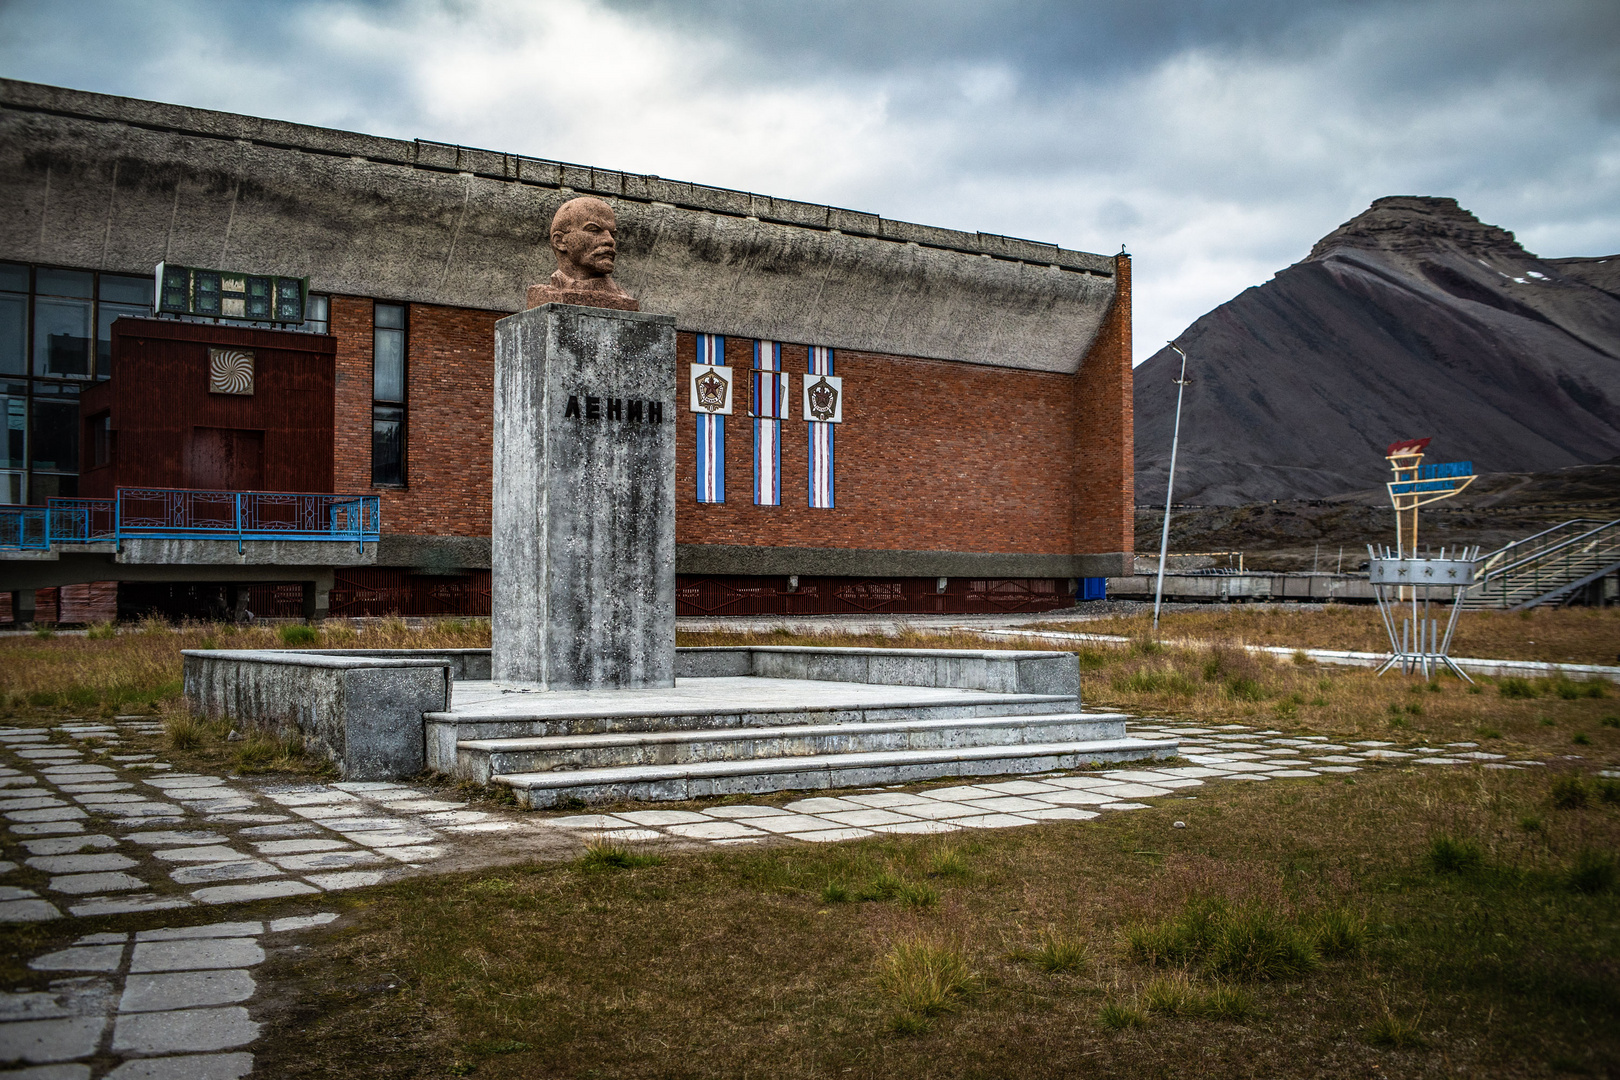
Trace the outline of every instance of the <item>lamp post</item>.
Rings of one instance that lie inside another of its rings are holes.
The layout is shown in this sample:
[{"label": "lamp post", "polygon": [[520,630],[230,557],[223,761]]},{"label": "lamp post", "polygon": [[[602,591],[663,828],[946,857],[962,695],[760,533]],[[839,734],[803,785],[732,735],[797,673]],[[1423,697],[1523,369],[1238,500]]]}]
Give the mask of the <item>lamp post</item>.
[{"label": "lamp post", "polygon": [[1153,635],[1157,638],[1162,600],[1162,593],[1166,564],[1174,477],[1179,439],[1179,426],[1183,393],[1188,381],[1186,377],[1187,355],[1171,340],[1169,346],[1181,356],[1180,375],[1176,381],[1178,387],[1176,413],[1173,432],[1172,449],[1167,480],[1166,504],[1161,536],[1161,548],[1156,582],[1153,628]]}]

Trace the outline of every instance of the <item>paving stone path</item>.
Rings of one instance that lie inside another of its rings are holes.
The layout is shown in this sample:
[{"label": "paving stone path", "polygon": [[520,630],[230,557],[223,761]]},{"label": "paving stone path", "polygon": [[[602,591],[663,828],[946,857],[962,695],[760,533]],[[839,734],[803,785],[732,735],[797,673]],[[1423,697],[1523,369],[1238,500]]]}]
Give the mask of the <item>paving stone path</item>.
[{"label": "paving stone path", "polygon": [[107,1080],[238,1080],[252,1072],[253,1055],[243,1050],[258,1038],[260,1026],[246,1008],[257,988],[251,969],[265,960],[262,937],[317,927],[337,919],[337,914],[324,913],[262,922],[222,922],[208,925],[93,934],[76,939],[70,946],[35,957],[27,965],[39,975],[41,989],[26,987],[0,993],[0,1051],[5,1061],[33,1066],[0,1075],[31,1080],[89,1080],[93,1068],[85,1059],[118,1061],[102,1075]]},{"label": "paving stone path", "polygon": [[[1131,724],[1132,734],[1175,736],[1183,750],[1178,762],[948,786],[874,789],[760,805],[718,804],[696,809],[639,809],[580,814],[478,809],[409,783],[288,782],[180,772],[154,754],[129,748],[130,739],[161,734],[161,723],[123,716],[112,722],[73,721],[53,727],[0,727],[0,810],[10,841],[0,862],[0,922],[41,922],[67,918],[166,911],[264,899],[312,897],[466,863],[455,856],[482,846],[486,861],[576,853],[581,841],[716,845],[841,841],[883,834],[917,834],[1018,826],[1131,811],[1215,781],[1270,781],[1355,771],[1387,764],[1526,766],[1466,743],[1402,747],[1374,740],[1345,744],[1237,725],[1214,727],[1154,721]],[[31,1065],[0,1076],[35,1080],[89,1080],[92,1067],[74,1059],[125,1059],[102,1077],[230,1080],[247,1074],[258,1027],[246,1009],[254,988],[248,969],[263,959],[259,936],[317,924],[296,919],[88,936],[31,961],[46,985],[0,993],[0,1066]]]}]

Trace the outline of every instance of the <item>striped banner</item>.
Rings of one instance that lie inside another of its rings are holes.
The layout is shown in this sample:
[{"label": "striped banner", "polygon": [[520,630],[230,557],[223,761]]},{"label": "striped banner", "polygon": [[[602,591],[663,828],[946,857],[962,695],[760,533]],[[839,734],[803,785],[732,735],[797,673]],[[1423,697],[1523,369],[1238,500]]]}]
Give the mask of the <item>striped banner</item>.
[{"label": "striped banner", "polygon": [[781,344],[776,342],[756,341],[754,348],[754,360],[752,373],[754,432],[754,501],[756,505],[777,506],[781,505],[781,419],[787,407],[787,379],[781,371]]},{"label": "striped banner", "polygon": [[[831,509],[835,507],[835,423],[809,422],[808,503],[810,508]],[[811,346],[809,350],[808,369],[810,375],[833,375],[833,349],[826,347]]]},{"label": "striped banner", "polygon": [[[696,413],[696,502],[701,503],[725,503],[725,415]],[[724,338],[718,335],[696,334],[696,363],[708,365],[724,365]]]}]

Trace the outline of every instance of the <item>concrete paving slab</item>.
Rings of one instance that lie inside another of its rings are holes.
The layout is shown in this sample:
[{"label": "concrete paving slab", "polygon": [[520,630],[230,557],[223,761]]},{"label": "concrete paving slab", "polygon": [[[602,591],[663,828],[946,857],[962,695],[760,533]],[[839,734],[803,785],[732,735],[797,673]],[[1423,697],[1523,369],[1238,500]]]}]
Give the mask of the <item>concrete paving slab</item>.
[{"label": "concrete paving slab", "polygon": [[86,1056],[95,1052],[107,1023],[106,1016],[83,1016],[55,1019],[17,1022],[0,1024],[0,1044],[9,1060],[32,1064],[59,1062]]},{"label": "concrete paving slab", "polygon": [[312,928],[329,924],[340,917],[337,913],[326,912],[311,915],[287,917],[271,921],[268,927],[270,933],[288,932]]},{"label": "concrete paving slab", "polygon": [[345,841],[332,838],[313,837],[300,839],[270,840],[254,843],[253,847],[262,855],[267,856],[301,854],[305,853],[351,849],[351,845]]},{"label": "concrete paving slab", "polygon": [[778,834],[799,831],[819,830],[835,827],[836,823],[811,815],[783,813],[778,809],[774,815],[757,816],[741,819],[750,827]]},{"label": "concrete paving slab", "polygon": [[782,816],[783,810],[779,807],[743,805],[733,805],[707,808],[703,813],[711,818],[734,819],[746,819],[758,817],[765,817]]},{"label": "concrete paving slab", "polygon": [[218,863],[235,861],[250,858],[246,853],[235,850],[222,844],[189,846],[167,849],[154,850],[150,853],[158,859],[170,863]]},{"label": "concrete paving slab", "polygon": [[163,1012],[139,1013],[119,1016],[115,1024],[112,1047],[115,1051],[147,1054],[208,1051],[234,1048],[253,1042],[259,1035],[261,1025],[251,1020],[245,1008],[237,1006]]},{"label": "concrete paving slab", "polygon": [[964,828],[1005,828],[1031,824],[1034,819],[1006,814],[981,814],[976,816],[954,819],[952,823]]},{"label": "concrete paving slab", "polygon": [[240,859],[232,862],[185,865],[170,872],[170,877],[177,883],[186,885],[244,880],[282,875],[282,871],[269,863],[254,859]]},{"label": "concrete paving slab", "polygon": [[383,856],[368,850],[349,850],[295,854],[271,858],[271,862],[288,872],[297,873],[314,870],[340,870],[359,866],[374,865],[385,861]]},{"label": "concrete paving slab", "polygon": [[412,819],[433,826],[462,826],[476,824],[488,821],[491,815],[482,811],[459,810],[423,813]]},{"label": "concrete paving slab", "polygon": [[394,860],[411,864],[419,864],[435,860],[448,854],[449,848],[441,845],[413,845],[411,846],[391,847],[379,849],[382,855]]},{"label": "concrete paving slab", "polygon": [[1023,812],[1019,816],[1040,821],[1061,820],[1077,820],[1081,821],[1095,819],[1101,815],[1097,812],[1077,809],[1070,807],[1049,807],[1047,808]]},{"label": "concrete paving slab", "polygon": [[879,825],[897,824],[917,820],[905,814],[878,808],[859,808],[836,811],[825,811],[816,816],[845,826],[868,827]]},{"label": "concrete paving slab", "polygon": [[[963,804],[972,806],[982,812],[1007,813],[1029,810],[1037,810],[1050,809],[1049,805],[1030,798],[1017,796],[1005,796],[1007,797],[983,798],[963,802]],[[1058,792],[1062,789],[1048,789],[1052,792]]]},{"label": "concrete paving slab", "polygon": [[7,799],[0,803],[0,809],[7,810],[34,810],[69,806],[68,802],[54,797],[41,795],[15,799]]},{"label": "concrete paving slab", "polygon": [[253,996],[257,985],[247,970],[237,969],[129,975],[126,979],[118,1007],[120,1013],[159,1011],[234,1004],[247,1001]]},{"label": "concrete paving slab", "polygon": [[352,871],[335,873],[305,875],[307,880],[323,889],[332,891],[371,886],[381,882],[386,874],[380,871]]},{"label": "concrete paving slab", "polygon": [[620,812],[614,816],[639,825],[656,827],[683,824],[703,823],[709,820],[703,814],[684,811],[660,810]]},{"label": "concrete paving slab", "polygon": [[871,831],[879,833],[906,834],[936,834],[957,831],[959,826],[943,821],[917,821],[913,820],[891,824],[870,826]]},{"label": "concrete paving slab", "polygon": [[1029,780],[1019,780],[981,785],[975,785],[984,791],[1013,796],[1044,793],[1053,790],[1052,786],[1044,782]]},{"label": "concrete paving slab", "polygon": [[32,1066],[12,1071],[0,1072],[0,1080],[88,1080],[91,1075],[90,1066],[82,1064],[63,1063],[59,1064]]},{"label": "concrete paving slab", "polygon": [[734,821],[703,820],[697,823],[672,824],[666,828],[672,834],[688,838],[712,840],[763,836],[765,833]]},{"label": "concrete paving slab", "polygon": [[1056,792],[1052,794],[1032,797],[1033,802],[1065,806],[1087,806],[1116,801],[1116,797],[1111,793],[1092,790],[1071,789],[1067,791]]},{"label": "concrete paving slab", "polygon": [[106,1075],[101,1080],[243,1080],[253,1069],[253,1054],[244,1052],[220,1054],[195,1054],[176,1057],[143,1058],[125,1061]]},{"label": "concrete paving slab", "polygon": [[265,932],[264,923],[257,921],[237,921],[185,927],[165,928],[141,931],[136,934],[136,942],[216,939],[214,938],[228,938],[253,937]]},{"label": "concrete paving slab", "polygon": [[929,803],[906,806],[905,811],[906,817],[928,820],[949,820],[983,815],[984,811],[977,807],[965,804],[932,799]]},{"label": "concrete paving slab", "polygon": [[1123,801],[1100,804],[1096,807],[1100,810],[1108,810],[1123,811],[1150,808],[1150,804],[1136,802]]},{"label": "concrete paving slab", "polygon": [[76,821],[55,821],[49,822],[10,825],[9,830],[12,834],[20,836],[34,836],[79,833],[84,831],[84,825]]},{"label": "concrete paving slab", "polygon": [[100,872],[96,873],[62,875],[51,879],[48,887],[52,891],[73,895],[87,895],[147,888],[147,882],[121,872]]},{"label": "concrete paving slab", "polygon": [[862,808],[861,804],[835,797],[814,797],[790,802],[784,805],[783,810],[801,813],[814,814],[823,811],[853,810]]},{"label": "concrete paving slab", "polygon": [[793,839],[814,843],[828,843],[845,841],[873,835],[871,830],[860,828],[843,828],[828,830],[797,833],[791,834]]},{"label": "concrete paving slab", "polygon": [[175,909],[191,906],[191,901],[183,897],[163,896],[153,893],[129,894],[113,897],[93,897],[86,901],[72,905],[69,910],[75,917],[96,917],[110,915]]},{"label": "concrete paving slab", "polygon": [[880,792],[871,794],[844,796],[847,801],[870,807],[882,809],[892,809],[930,802],[927,798],[920,795],[901,792]]},{"label": "concrete paving slab", "polygon": [[181,940],[139,942],[134,946],[129,969],[131,973],[148,973],[174,971],[214,970],[255,966],[265,960],[265,954],[252,937],[224,937]]},{"label": "concrete paving slab", "polygon": [[38,956],[29,962],[29,969],[39,971],[75,971],[116,972],[122,960],[125,948],[122,943],[71,947]]},{"label": "concrete paving slab", "polygon": [[278,838],[317,835],[321,834],[321,827],[310,823],[291,823],[287,824],[255,826],[239,830],[238,835],[245,838]]},{"label": "concrete paving slab", "polygon": [[320,889],[300,881],[283,879],[243,885],[217,886],[195,890],[191,894],[197,901],[207,904],[217,904],[234,903],[265,899],[272,899],[320,893]]},{"label": "concrete paving slab", "polygon": [[126,835],[125,839],[150,847],[159,847],[219,844],[225,842],[226,837],[216,832],[200,830],[172,830],[167,831],[132,832]]},{"label": "concrete paving slab", "polygon": [[124,870],[138,865],[136,860],[117,853],[75,854],[31,857],[25,862],[31,868],[52,874]]},{"label": "concrete paving slab", "polygon": [[6,811],[3,815],[8,821],[19,824],[31,824],[83,820],[88,816],[84,810],[64,805],[58,807],[43,809]]},{"label": "concrete paving slab", "polygon": [[55,905],[44,899],[18,899],[7,901],[0,901],[0,923],[17,923],[49,921],[61,917],[62,913]]},{"label": "concrete paving slab", "polygon": [[430,832],[401,831],[379,832],[354,833],[349,838],[355,842],[371,849],[384,850],[401,847],[417,846],[439,839],[436,835]]}]

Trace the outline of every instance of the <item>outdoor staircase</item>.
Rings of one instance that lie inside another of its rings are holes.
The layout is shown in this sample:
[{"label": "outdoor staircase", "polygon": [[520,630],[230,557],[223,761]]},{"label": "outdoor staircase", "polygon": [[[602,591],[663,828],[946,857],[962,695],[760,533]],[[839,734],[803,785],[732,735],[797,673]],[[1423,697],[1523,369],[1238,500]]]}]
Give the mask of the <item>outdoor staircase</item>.
[{"label": "outdoor staircase", "polygon": [[[512,787],[520,804],[541,808],[561,804],[697,799],[735,794],[889,785],[950,776],[986,776],[1072,769],[1100,762],[1172,757],[1175,741],[1127,738],[1125,714],[1081,711],[1078,697],[1042,694],[1005,694],[971,690],[931,693],[927,700],[907,701],[907,686],[886,687],[890,699],[859,708],[833,699],[820,707],[790,702],[676,715],[651,712],[605,716],[597,709],[559,713],[555,707],[485,720],[461,710],[427,714],[430,768],[476,782]],[[834,698],[850,684],[820,683],[817,688]]]},{"label": "outdoor staircase", "polygon": [[1521,610],[1548,603],[1557,604],[1568,602],[1582,589],[1620,570],[1620,519],[1604,522],[1592,519],[1573,519],[1494,551],[1481,559],[1483,570],[1480,581],[1460,600],[1465,609],[1495,608]]}]

